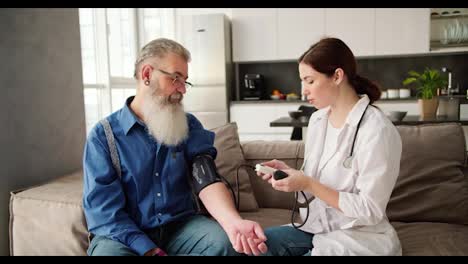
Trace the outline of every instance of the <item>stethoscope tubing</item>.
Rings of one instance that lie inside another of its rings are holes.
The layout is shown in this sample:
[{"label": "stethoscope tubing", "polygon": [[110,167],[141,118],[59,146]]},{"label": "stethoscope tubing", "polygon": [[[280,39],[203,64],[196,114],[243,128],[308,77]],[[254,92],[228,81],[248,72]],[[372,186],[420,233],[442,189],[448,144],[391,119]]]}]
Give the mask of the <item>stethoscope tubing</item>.
[{"label": "stethoscope tubing", "polygon": [[[356,131],[353,138],[352,144],[349,155],[343,162],[343,167],[348,169],[351,168],[352,161],[354,148],[356,139],[364,116],[370,104],[368,104],[365,109],[359,120]],[[303,165],[302,165],[300,170],[303,171],[306,162],[309,157],[308,155],[308,157],[304,159]]]}]

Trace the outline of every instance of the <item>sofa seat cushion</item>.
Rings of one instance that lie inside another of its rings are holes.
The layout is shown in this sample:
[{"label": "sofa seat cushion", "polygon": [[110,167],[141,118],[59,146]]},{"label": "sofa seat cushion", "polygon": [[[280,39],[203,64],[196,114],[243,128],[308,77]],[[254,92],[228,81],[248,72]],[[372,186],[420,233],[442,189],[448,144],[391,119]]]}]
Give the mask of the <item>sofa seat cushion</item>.
[{"label": "sofa seat cushion", "polygon": [[82,205],[82,170],[55,180],[49,183],[22,191],[12,193],[10,200],[10,255],[86,255],[86,250],[88,246],[86,222],[83,212]]},{"label": "sofa seat cushion", "polygon": [[403,255],[444,255],[448,256],[463,255],[468,255],[468,226],[464,225],[424,222],[406,223],[400,222],[390,222],[395,227],[402,245]]},{"label": "sofa seat cushion", "polygon": [[258,212],[241,212],[241,216],[246,219],[258,222],[263,228],[288,224],[290,223],[291,215],[291,210],[272,208],[259,208]]}]

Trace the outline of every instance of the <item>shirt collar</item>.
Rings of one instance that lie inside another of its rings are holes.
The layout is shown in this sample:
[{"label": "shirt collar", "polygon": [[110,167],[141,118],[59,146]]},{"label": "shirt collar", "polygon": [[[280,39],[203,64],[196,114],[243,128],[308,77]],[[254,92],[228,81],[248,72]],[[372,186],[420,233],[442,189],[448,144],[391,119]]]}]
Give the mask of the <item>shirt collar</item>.
[{"label": "shirt collar", "polygon": [[370,100],[366,93],[361,98],[354,106],[348,115],[346,120],[345,123],[355,127],[357,126],[363,114],[370,102]]},{"label": "shirt collar", "polygon": [[[348,124],[352,126],[357,126],[358,123],[362,115],[370,101],[367,95],[365,94],[364,93],[359,101],[355,104],[350,112],[347,117],[345,124]],[[331,107],[329,105],[328,107],[318,110],[313,116],[314,119],[310,120],[311,123],[314,123],[320,120],[324,119],[328,119],[328,115]]]},{"label": "shirt collar", "polygon": [[125,134],[126,135],[127,135],[131,128],[137,123],[145,128],[145,124],[140,120],[138,118],[132,110],[131,111],[130,105],[134,98],[134,96],[132,96],[128,98],[127,99],[124,106],[121,111],[119,118],[120,124]]},{"label": "shirt collar", "polygon": [[328,114],[330,110],[330,106],[320,109],[313,113],[313,114],[310,119],[309,124],[314,124],[319,121],[323,119],[327,120],[328,118]]}]

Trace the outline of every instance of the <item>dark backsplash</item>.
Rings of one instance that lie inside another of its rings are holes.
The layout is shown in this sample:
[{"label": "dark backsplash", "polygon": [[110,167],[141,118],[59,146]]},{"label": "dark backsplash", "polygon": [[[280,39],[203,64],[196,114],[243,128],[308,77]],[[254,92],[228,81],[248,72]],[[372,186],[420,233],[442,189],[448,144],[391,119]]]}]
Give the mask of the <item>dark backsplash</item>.
[{"label": "dark backsplash", "polygon": [[[449,54],[437,54],[408,56],[372,58],[357,58],[357,70],[359,74],[375,82],[384,90],[392,88],[403,88],[402,81],[408,76],[408,71],[413,70],[420,72],[427,67],[441,70],[442,67],[448,67],[452,72],[452,87],[455,88],[459,85],[461,95],[465,94],[468,87],[468,53]],[[242,87],[245,73],[258,73],[264,75],[266,94],[271,94],[274,89],[278,89],[285,94],[294,92],[300,95],[301,89],[301,85],[299,77],[297,61],[287,61],[285,62],[265,62],[239,63],[235,64],[235,82],[232,96],[233,100],[239,100],[239,87]],[[413,90],[412,95],[416,94]]]},{"label": "dark backsplash", "polygon": [[460,88],[460,93],[465,93],[468,86],[468,53],[463,54],[441,55],[403,57],[371,58],[358,60],[358,71],[361,75],[366,76],[373,81],[380,85],[381,89],[384,90],[394,88],[398,89],[403,87],[402,81],[407,77],[410,70],[414,70],[418,72],[422,72],[427,67],[440,70],[441,74],[447,74],[441,72],[442,67],[446,67],[452,71],[452,88],[456,88],[458,83]]},{"label": "dark backsplash", "polygon": [[[243,82],[245,74],[256,73],[263,75],[264,83],[266,90],[266,95],[271,95],[273,90],[277,89],[286,94],[294,92],[300,96],[301,88],[301,83],[299,77],[298,65],[297,62],[258,62],[256,63],[240,63],[235,65],[236,72],[235,74],[236,78],[235,88],[235,92],[239,91],[238,89],[243,87]],[[239,100],[239,92],[237,95],[233,95],[234,100]]]}]

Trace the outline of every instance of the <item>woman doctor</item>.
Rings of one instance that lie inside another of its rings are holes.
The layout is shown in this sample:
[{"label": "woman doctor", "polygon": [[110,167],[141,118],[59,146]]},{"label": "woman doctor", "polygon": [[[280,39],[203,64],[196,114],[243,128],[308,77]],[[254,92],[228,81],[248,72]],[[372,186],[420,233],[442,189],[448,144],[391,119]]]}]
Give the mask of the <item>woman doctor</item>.
[{"label": "woman doctor", "polygon": [[288,177],[281,180],[275,180],[271,174],[258,173],[264,180],[268,180],[274,189],[285,192],[303,192],[308,200],[299,195],[297,200],[301,203],[308,202],[309,210],[300,207],[300,215],[303,223],[277,227],[266,229],[268,255],[402,255],[401,246],[396,232],[386,216],[386,207],[398,176],[402,149],[401,139],[397,130],[382,111],[371,105],[379,98],[381,93],[378,87],[367,79],[357,75],[355,57],[347,45],[338,38],[325,38],[310,47],[299,59],[299,74],[304,86],[304,93],[309,103],[319,109],[311,117],[309,122],[303,169],[296,171],[277,159],[262,164],[287,172]]}]

